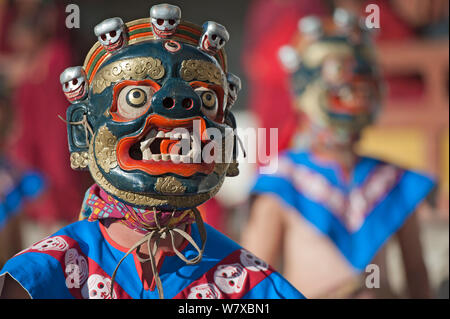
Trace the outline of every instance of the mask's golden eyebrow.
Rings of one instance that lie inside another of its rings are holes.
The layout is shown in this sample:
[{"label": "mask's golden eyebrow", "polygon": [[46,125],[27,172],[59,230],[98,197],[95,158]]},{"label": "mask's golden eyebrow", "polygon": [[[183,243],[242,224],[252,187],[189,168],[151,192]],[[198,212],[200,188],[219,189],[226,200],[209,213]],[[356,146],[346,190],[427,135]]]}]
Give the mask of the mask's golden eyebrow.
[{"label": "mask's golden eyebrow", "polygon": [[200,81],[207,81],[219,85],[223,87],[225,80],[224,74],[221,69],[214,64],[214,63],[202,60],[184,60],[181,65],[180,71],[180,75],[182,79],[188,82],[195,80]]},{"label": "mask's golden eyebrow", "polygon": [[165,75],[165,71],[164,67],[159,59],[150,57],[139,57],[137,58],[127,59],[114,62],[101,69],[95,76],[92,85],[94,94],[101,93],[107,87],[116,82],[123,80],[134,80],[139,81],[149,77],[154,80],[160,79]]}]

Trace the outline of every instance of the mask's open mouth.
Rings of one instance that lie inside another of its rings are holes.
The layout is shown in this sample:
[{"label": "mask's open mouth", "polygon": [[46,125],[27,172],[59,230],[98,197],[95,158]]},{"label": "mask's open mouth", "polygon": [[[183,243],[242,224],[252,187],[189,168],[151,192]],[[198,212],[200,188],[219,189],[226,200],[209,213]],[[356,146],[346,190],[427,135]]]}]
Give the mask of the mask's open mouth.
[{"label": "mask's open mouth", "polygon": [[209,160],[204,160],[205,155],[209,158],[214,158],[214,148],[209,147],[210,151],[205,153],[204,148],[210,143],[216,143],[207,138],[204,133],[206,129],[205,121],[201,117],[197,117],[188,119],[168,119],[158,115],[152,115],[147,120],[143,132],[136,136],[123,138],[119,141],[116,152],[119,165],[123,170],[141,170],[151,175],[159,175],[171,173],[186,177],[198,173],[210,174],[214,168],[214,162]]},{"label": "mask's open mouth", "polygon": [[347,83],[339,87],[329,88],[329,93],[327,97],[328,99],[330,111],[334,113],[349,116],[357,116],[367,114],[373,111],[372,108],[374,98],[377,96],[376,91],[376,87],[373,81],[357,78],[352,81]]}]

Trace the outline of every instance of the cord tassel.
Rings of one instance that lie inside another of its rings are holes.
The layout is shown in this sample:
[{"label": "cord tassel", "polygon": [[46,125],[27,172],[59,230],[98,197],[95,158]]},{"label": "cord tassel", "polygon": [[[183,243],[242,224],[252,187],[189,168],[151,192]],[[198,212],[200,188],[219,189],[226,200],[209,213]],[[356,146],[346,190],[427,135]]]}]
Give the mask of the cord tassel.
[{"label": "cord tassel", "polygon": [[[186,232],[177,228],[168,226],[160,227],[156,209],[154,211],[154,218],[158,228],[153,230],[133,245],[125,255],[121,258],[114,271],[111,280],[111,288],[110,295],[113,296],[115,278],[119,267],[128,255],[132,253],[135,249],[138,253],[140,248],[145,243],[147,243],[149,254],[149,258],[141,258],[138,254],[137,258],[142,263],[150,261],[152,272],[158,292],[159,299],[164,299],[164,296],[162,284],[157,268],[155,258],[159,243],[161,239],[165,239],[169,234],[171,241],[172,249],[178,257],[188,265],[194,265],[201,261],[206,243],[206,230],[200,213],[196,207],[192,209],[197,224],[201,240],[201,249],[191,236]],[[187,259],[175,246],[175,233],[179,234],[193,246],[198,253],[197,255],[191,259]],[[152,240],[154,241],[152,246]]]}]

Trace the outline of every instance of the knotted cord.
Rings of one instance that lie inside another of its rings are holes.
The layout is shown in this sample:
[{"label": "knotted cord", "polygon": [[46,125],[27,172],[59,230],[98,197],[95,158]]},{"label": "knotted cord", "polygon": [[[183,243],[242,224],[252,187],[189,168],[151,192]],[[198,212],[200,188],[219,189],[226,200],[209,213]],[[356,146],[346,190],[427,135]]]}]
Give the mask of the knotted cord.
[{"label": "knotted cord", "polygon": [[73,122],[68,121],[61,116],[59,114],[58,116],[61,120],[67,124],[74,125],[82,125],[84,128],[86,140],[86,145],[90,145],[89,138],[89,134],[88,134],[89,132],[91,136],[95,136],[94,135],[92,128],[89,123],[87,119],[87,115],[85,114],[83,114],[83,118],[81,121]]},{"label": "knotted cord", "polygon": [[[153,277],[158,291],[159,299],[164,299],[162,283],[157,268],[155,258],[160,240],[166,238],[168,233],[171,239],[171,245],[173,250],[178,257],[187,264],[190,265],[197,264],[202,258],[206,242],[206,230],[200,213],[196,207],[192,209],[198,228],[200,237],[202,244],[201,249],[191,236],[186,232],[176,227],[181,225],[171,226],[167,226],[161,227],[156,209],[154,211],[154,218],[158,228],[152,230],[132,246],[119,262],[114,271],[111,280],[111,289],[110,294],[113,298],[113,290],[116,274],[119,267],[126,257],[135,250],[138,252],[143,244],[147,243],[149,254],[148,258],[141,258],[137,253],[137,259],[142,263],[150,261]],[[176,232],[179,234],[193,246],[198,253],[194,258],[188,259],[176,248],[174,236]],[[154,240],[152,245],[151,240]],[[175,210],[172,215],[175,213]]]}]

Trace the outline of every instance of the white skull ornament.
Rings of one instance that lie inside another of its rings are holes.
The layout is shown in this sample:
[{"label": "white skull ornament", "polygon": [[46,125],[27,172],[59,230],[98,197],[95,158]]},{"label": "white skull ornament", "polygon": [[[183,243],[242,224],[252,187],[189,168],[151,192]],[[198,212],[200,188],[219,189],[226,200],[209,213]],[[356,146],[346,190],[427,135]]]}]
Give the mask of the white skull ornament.
[{"label": "white skull ornament", "polygon": [[353,27],[358,24],[358,20],[356,16],[354,14],[347,10],[342,8],[336,8],[334,12],[333,13],[333,19],[336,25],[341,28],[343,29],[347,29],[347,30]]},{"label": "white skull ornament", "polygon": [[242,87],[241,81],[239,77],[231,73],[227,73],[228,91],[228,108],[231,108],[234,104],[237,99],[238,94]]},{"label": "white skull ornament", "polygon": [[111,279],[105,277],[98,274],[91,274],[82,289],[82,294],[83,298],[88,299],[116,299],[116,295],[113,290],[113,298],[111,298],[110,289],[111,291]]},{"label": "white skull ornament", "polygon": [[268,264],[262,260],[251,253],[243,249],[241,249],[240,261],[245,268],[251,271],[264,271],[268,270]]},{"label": "white skull ornament", "polygon": [[211,55],[215,55],[219,50],[223,48],[226,43],[229,39],[229,34],[225,27],[222,25],[212,21],[208,21],[203,24],[203,33],[200,40],[199,48],[207,53]]},{"label": "white skull ornament", "polygon": [[224,265],[219,265],[214,274],[214,279],[215,283],[219,288],[222,291],[227,294],[238,293],[243,289],[244,284],[247,277],[247,272],[245,268],[241,264],[235,263],[236,264]]},{"label": "white skull ornament", "polygon": [[298,23],[298,28],[301,33],[307,36],[312,38],[316,38],[320,37],[323,33],[323,28],[321,20],[318,17],[314,16],[307,16],[305,17],[300,19]]},{"label": "white skull ornament", "polygon": [[112,52],[120,49],[126,45],[127,41],[125,31],[125,24],[121,18],[116,17],[114,18],[107,19],[95,26],[94,32],[97,37],[99,42],[108,52]]},{"label": "white skull ornament", "polygon": [[61,73],[60,78],[60,82],[62,86],[63,91],[68,101],[72,103],[83,100],[88,96],[88,83],[86,74],[84,70],[80,65],[75,67],[70,67],[66,69]]},{"label": "white skull ornament", "polygon": [[175,33],[180,22],[181,16],[181,10],[178,6],[167,4],[160,4],[158,5],[154,5],[150,10],[151,25],[152,27],[153,33],[156,38],[166,38],[170,37]]},{"label": "white skull ornament", "polygon": [[221,294],[217,287],[214,284],[208,283],[204,284],[201,284],[197,286],[192,287],[188,296],[187,299],[219,299],[221,298]]},{"label": "white skull ornament", "polygon": [[300,57],[292,46],[288,45],[283,45],[278,51],[278,57],[282,65],[285,69],[286,71],[294,73],[292,72],[296,71],[299,67],[301,62]]}]

